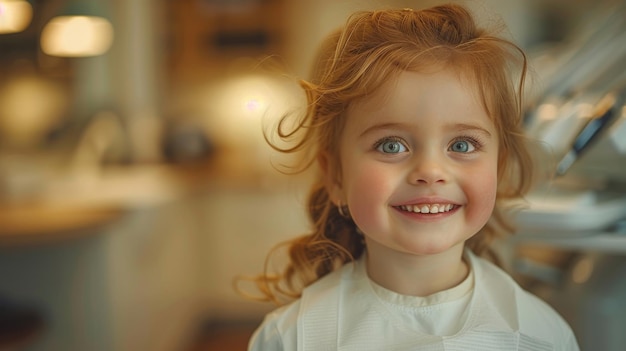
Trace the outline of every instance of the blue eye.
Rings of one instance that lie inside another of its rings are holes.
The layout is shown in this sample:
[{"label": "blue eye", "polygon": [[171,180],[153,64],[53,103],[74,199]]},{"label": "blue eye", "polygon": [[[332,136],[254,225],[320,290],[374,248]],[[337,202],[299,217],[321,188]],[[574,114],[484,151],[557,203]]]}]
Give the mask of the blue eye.
[{"label": "blue eye", "polygon": [[393,154],[400,153],[408,151],[405,145],[401,141],[394,139],[385,139],[379,142],[378,142],[376,146],[376,150],[384,153]]},{"label": "blue eye", "polygon": [[466,140],[458,140],[454,142],[453,142],[450,148],[451,151],[461,153],[467,153],[475,151],[475,146],[470,142]]}]

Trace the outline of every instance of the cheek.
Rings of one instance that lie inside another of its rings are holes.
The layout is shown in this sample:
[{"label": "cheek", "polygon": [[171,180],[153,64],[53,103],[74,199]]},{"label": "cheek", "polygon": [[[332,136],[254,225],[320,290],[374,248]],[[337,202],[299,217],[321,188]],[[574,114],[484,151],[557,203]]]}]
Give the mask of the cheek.
[{"label": "cheek", "polygon": [[351,172],[344,178],[346,195],[351,213],[354,220],[361,226],[366,225],[371,221],[376,221],[379,216],[377,213],[381,209],[381,205],[385,205],[390,194],[391,194],[393,187],[390,181],[389,175],[379,169],[363,166],[359,168],[353,168]]},{"label": "cheek", "polygon": [[472,197],[469,199],[471,204],[473,204],[468,214],[476,224],[478,226],[482,227],[489,219],[493,211],[495,205],[497,189],[497,174],[494,168],[494,171],[484,173],[474,179],[469,186],[470,191],[466,192]]}]

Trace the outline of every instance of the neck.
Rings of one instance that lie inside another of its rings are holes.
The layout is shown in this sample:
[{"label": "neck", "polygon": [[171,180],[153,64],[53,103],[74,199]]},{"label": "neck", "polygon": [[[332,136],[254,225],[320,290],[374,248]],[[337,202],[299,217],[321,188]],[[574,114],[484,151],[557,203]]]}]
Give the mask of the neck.
[{"label": "neck", "polygon": [[393,252],[391,254],[384,249],[368,243],[367,266],[368,276],[377,284],[387,289],[403,295],[418,296],[427,296],[453,287],[461,283],[468,276],[469,268],[462,258],[463,252],[463,243],[442,253],[427,255],[417,255],[406,253]]}]

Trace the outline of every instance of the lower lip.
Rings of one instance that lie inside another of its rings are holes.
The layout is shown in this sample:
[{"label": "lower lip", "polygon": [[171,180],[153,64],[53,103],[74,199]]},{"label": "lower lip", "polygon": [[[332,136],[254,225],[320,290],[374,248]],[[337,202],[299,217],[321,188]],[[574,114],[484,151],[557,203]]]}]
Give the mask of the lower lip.
[{"label": "lower lip", "polygon": [[425,221],[435,221],[447,218],[457,212],[460,208],[460,206],[456,206],[449,211],[440,213],[433,214],[429,213],[428,214],[424,213],[418,213],[414,212],[404,211],[398,208],[394,207],[392,208],[395,210],[404,216],[405,216],[414,220]]}]

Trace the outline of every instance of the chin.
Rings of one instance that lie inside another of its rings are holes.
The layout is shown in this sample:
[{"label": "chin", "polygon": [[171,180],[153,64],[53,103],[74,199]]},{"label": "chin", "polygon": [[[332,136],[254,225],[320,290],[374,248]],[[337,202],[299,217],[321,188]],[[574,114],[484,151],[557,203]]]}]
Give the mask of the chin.
[{"label": "chin", "polygon": [[465,243],[442,243],[416,243],[408,245],[403,246],[400,251],[409,254],[419,256],[435,255],[447,252],[452,249],[457,248],[460,244],[462,247]]}]

